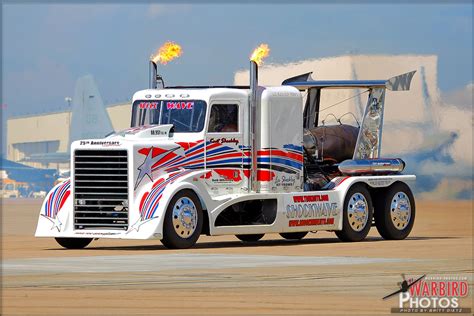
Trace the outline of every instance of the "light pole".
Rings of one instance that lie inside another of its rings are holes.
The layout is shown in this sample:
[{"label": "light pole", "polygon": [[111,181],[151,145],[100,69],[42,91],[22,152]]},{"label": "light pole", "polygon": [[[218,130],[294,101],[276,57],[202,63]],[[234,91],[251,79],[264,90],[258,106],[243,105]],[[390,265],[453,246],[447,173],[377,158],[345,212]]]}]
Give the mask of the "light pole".
[{"label": "light pole", "polygon": [[71,110],[72,112],[71,106],[72,98],[70,97],[65,97],[65,100],[68,104],[69,115],[68,116],[68,123],[70,129],[71,121]]}]

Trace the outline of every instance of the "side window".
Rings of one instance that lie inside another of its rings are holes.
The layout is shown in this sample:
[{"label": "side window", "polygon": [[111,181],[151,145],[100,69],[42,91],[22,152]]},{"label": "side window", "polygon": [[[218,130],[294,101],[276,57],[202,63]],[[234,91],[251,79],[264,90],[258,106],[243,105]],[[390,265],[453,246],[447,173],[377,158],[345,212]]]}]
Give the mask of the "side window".
[{"label": "side window", "polygon": [[213,104],[211,108],[209,124],[208,132],[218,132],[216,133],[225,132],[238,132],[238,121],[239,117],[238,112],[238,104]]}]

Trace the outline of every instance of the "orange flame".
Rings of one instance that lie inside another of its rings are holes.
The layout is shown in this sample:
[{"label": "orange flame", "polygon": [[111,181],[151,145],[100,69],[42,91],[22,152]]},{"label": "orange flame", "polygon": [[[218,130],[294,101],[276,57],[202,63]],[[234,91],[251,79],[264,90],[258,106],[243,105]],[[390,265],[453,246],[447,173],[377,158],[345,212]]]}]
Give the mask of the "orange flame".
[{"label": "orange flame", "polygon": [[267,57],[269,55],[270,49],[268,45],[269,44],[260,44],[253,52],[250,58],[250,60],[255,62],[258,64],[256,65],[261,65],[263,63],[263,59]]},{"label": "orange flame", "polygon": [[150,57],[151,61],[155,63],[159,62],[158,61],[162,64],[166,64],[174,59],[182,55],[182,50],[181,46],[173,42],[166,42],[164,45],[159,48],[155,54]]}]

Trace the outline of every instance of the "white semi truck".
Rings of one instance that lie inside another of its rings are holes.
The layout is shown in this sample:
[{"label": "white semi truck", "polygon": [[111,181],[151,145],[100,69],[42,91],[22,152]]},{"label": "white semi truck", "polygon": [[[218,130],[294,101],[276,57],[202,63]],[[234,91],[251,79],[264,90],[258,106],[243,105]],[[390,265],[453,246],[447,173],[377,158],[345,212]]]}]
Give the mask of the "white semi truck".
[{"label": "white semi truck", "polygon": [[[46,197],[40,212],[36,233],[36,237],[53,237],[64,248],[84,248],[95,238],[132,239],[159,239],[167,248],[187,248],[193,246],[201,235],[236,235],[241,241],[257,241],[268,233],[278,233],[285,239],[302,239],[308,232],[333,231],[342,241],[359,241],[364,239],[373,225],[384,239],[405,239],[412,229],[415,217],[415,200],[407,183],[416,179],[414,175],[403,175],[404,163],[400,158],[380,158],[385,92],[387,88],[393,91],[409,90],[414,71],[386,80],[350,81],[312,81],[309,74],[286,79],[279,87],[258,86],[258,64],[250,61],[250,86],[165,87],[157,73],[156,63],[151,61],[151,87],[133,95],[131,128],[100,139],[84,139],[71,144],[71,177],[53,188]],[[355,89],[368,88],[368,101],[360,127],[346,125],[318,126],[321,89]]]}]

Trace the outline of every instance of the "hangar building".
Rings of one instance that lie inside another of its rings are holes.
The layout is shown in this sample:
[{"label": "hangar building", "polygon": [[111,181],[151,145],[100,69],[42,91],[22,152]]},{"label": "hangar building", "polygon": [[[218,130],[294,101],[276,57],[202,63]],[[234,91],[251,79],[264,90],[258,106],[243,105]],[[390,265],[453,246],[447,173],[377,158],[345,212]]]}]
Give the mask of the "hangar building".
[{"label": "hangar building", "polygon": [[[342,56],[307,60],[286,64],[265,65],[259,69],[259,81],[261,85],[280,85],[284,79],[312,71],[313,80],[330,80],[385,79],[413,70],[417,71],[413,79],[410,92],[386,92],[385,119],[382,150],[384,155],[397,154],[419,150],[431,141],[435,143],[440,141],[452,131],[457,131],[458,137],[452,147],[452,154],[455,161],[459,159],[472,165],[472,133],[459,133],[460,130],[471,130],[471,117],[457,108],[442,103],[437,83],[437,55],[348,55]],[[7,158],[14,161],[19,161],[31,154],[58,152],[66,152],[69,145],[70,111],[60,112],[10,118],[7,122]],[[345,123],[354,124],[361,118],[368,95],[362,90],[333,90],[322,93],[321,102],[322,108],[347,100],[320,113],[320,123],[337,124],[337,119]],[[130,103],[108,105],[106,109],[114,130],[117,131],[129,127],[130,119]],[[248,84],[248,69],[235,72],[234,83],[238,85]],[[68,167],[66,166],[46,165],[38,163],[28,163],[35,167]]]}]

